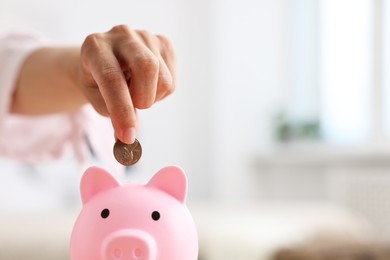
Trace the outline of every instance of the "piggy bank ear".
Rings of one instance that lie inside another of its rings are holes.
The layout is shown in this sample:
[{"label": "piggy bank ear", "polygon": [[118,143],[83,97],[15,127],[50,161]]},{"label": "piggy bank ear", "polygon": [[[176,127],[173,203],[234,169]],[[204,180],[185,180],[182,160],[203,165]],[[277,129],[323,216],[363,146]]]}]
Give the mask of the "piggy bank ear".
[{"label": "piggy bank ear", "polygon": [[89,167],[85,172],[81,180],[80,189],[82,202],[84,204],[90,200],[94,196],[98,193],[102,191],[110,189],[115,187],[122,186],[111,174],[104,170],[98,167]]},{"label": "piggy bank ear", "polygon": [[150,187],[154,187],[159,189],[171,195],[182,203],[184,203],[187,195],[187,178],[184,172],[180,167],[174,166],[170,166],[164,168],[157,172],[154,176],[148,183],[146,186]]}]

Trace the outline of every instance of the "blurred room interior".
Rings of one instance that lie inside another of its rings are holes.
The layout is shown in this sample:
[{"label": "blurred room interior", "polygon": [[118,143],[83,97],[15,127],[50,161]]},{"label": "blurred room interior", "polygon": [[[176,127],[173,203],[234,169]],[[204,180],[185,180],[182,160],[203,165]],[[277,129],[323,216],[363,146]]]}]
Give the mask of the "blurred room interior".
[{"label": "blurred room interior", "polygon": [[[109,30],[113,25],[124,24],[170,37],[176,49],[178,61],[178,80],[175,94],[148,110],[140,111],[140,139],[144,152],[141,161],[124,175],[117,173],[117,178],[143,183],[165,165],[178,164],[186,170],[189,180],[189,207],[198,226],[201,260],[390,259],[390,83],[390,2],[383,0],[150,0],[141,1],[129,0],[98,1],[0,0],[0,32],[17,29],[34,30],[47,36],[56,44],[81,44],[87,34]],[[21,164],[6,158],[0,158],[0,260],[68,259],[68,238],[80,206],[78,185],[82,172],[72,157],[40,165]]]}]

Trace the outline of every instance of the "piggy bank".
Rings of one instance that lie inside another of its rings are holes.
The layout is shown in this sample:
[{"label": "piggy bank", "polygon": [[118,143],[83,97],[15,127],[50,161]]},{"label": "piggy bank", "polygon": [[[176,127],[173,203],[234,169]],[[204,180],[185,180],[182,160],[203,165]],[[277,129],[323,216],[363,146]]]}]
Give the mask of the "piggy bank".
[{"label": "piggy bank", "polygon": [[187,192],[187,178],[182,169],[175,166],[162,168],[146,185],[122,184],[109,173],[99,167],[92,167],[86,170],[81,180],[80,190],[83,207],[77,219],[72,232],[70,244],[70,252],[71,260],[196,260],[198,255],[198,240],[195,225],[191,215],[185,204]]}]

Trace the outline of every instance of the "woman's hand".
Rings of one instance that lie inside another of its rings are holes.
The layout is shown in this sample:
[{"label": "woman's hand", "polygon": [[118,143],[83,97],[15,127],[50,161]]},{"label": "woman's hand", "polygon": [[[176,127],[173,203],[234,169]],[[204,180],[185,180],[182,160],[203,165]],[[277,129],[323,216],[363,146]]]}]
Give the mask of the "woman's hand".
[{"label": "woman's hand", "polygon": [[17,81],[10,105],[10,112],[29,115],[40,115],[70,111],[77,109],[89,101],[100,114],[110,117],[114,128],[116,137],[125,143],[133,143],[136,135],[137,123],[136,109],[143,109],[148,108],[174,91],[175,87],[175,57],[172,45],[167,38],[149,33],[145,31],[137,31],[123,25],[113,27],[109,32],[90,34],[85,40],[81,47],[43,47],[35,51],[25,60],[20,69]]},{"label": "woman's hand", "polygon": [[79,75],[81,88],[89,101],[98,113],[110,117],[114,128],[116,137],[125,143],[133,143],[136,135],[137,123],[136,109],[145,109],[150,107],[156,102],[164,98],[173,92],[175,88],[175,57],[172,45],[168,39],[162,36],[151,34],[145,31],[137,31],[123,25],[113,27],[109,32],[91,34],[85,40],[81,48],[80,65]]}]

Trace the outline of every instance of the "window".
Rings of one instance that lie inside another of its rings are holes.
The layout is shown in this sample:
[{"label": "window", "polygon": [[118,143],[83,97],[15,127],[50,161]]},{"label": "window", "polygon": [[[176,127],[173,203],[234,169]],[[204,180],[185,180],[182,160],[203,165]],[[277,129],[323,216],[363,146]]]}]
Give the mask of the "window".
[{"label": "window", "polygon": [[320,123],[322,136],[327,142],[342,144],[352,144],[364,142],[371,138],[371,134],[376,131],[374,122],[376,110],[373,103],[374,93],[373,65],[374,45],[373,0],[320,0],[320,47],[319,62],[320,112]]},{"label": "window", "polygon": [[286,84],[288,96],[285,107],[285,113],[292,126],[306,126],[300,122],[319,122],[319,136],[323,142],[342,145],[354,145],[370,143],[382,143],[390,137],[390,52],[386,46],[390,46],[390,1],[378,0],[331,0],[303,1],[297,0],[288,5],[286,19],[288,47],[286,78]]}]

